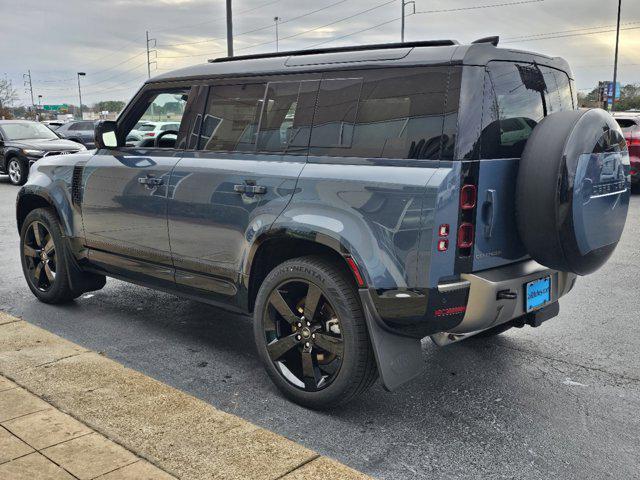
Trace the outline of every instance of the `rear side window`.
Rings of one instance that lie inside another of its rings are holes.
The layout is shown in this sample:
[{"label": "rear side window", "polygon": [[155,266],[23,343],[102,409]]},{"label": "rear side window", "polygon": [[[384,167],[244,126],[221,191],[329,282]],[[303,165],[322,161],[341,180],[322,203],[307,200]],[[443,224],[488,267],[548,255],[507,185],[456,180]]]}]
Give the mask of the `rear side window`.
[{"label": "rear side window", "polygon": [[378,158],[418,158],[431,159],[440,157],[443,137],[443,117],[449,68],[434,67],[367,71],[354,78],[323,79],[318,95],[318,100],[310,144],[310,153],[314,155]]},{"label": "rear side window", "polygon": [[528,138],[535,127],[546,115],[560,111],[570,110],[574,109],[573,98],[569,78],[564,72],[531,64],[518,64],[503,62],[490,62],[486,72],[484,90],[483,125],[480,150],[482,158],[492,159],[497,158],[520,158]]},{"label": "rear side window", "polygon": [[307,81],[270,82],[267,86],[264,109],[261,118],[256,149],[261,152],[276,153],[306,153],[309,142],[317,91],[319,82],[315,80]]},{"label": "rear side window", "polygon": [[265,84],[248,84],[246,85],[233,85],[213,86],[210,91],[207,106],[202,124],[201,134],[203,138],[202,149],[212,151],[254,151],[256,146],[256,134],[265,91]]}]

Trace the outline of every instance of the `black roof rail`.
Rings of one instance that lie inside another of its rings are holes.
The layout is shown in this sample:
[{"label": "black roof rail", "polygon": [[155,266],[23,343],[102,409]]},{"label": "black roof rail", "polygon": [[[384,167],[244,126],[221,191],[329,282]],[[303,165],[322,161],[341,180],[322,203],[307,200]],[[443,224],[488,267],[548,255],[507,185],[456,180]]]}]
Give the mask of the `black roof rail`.
[{"label": "black roof rail", "polygon": [[488,37],[484,37],[479,39],[472,42],[472,44],[477,44],[488,43],[494,46],[498,46],[500,37],[498,36],[490,36]]},{"label": "black roof rail", "polygon": [[222,57],[208,60],[209,63],[213,63],[255,59],[296,56],[311,55],[328,53],[353,52],[370,50],[419,47],[451,46],[460,45],[456,40],[432,40],[428,41],[423,41],[394,43],[374,44],[314,49],[301,50],[255,54],[230,57]]}]

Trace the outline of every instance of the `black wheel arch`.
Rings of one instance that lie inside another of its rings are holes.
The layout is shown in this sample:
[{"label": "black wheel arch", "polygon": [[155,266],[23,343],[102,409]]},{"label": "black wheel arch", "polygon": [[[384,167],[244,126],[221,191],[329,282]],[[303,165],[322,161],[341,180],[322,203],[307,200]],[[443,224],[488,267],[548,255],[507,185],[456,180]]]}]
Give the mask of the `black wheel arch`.
[{"label": "black wheel arch", "polygon": [[[253,312],[257,294],[262,282],[273,268],[290,259],[312,255],[325,257],[332,260],[342,269],[347,272],[357,289],[365,285],[359,285],[347,260],[352,255],[345,247],[334,239],[316,233],[314,240],[301,237],[293,232],[286,230],[280,230],[276,232],[268,232],[254,242],[249,252],[243,271],[248,297],[248,303],[247,308],[249,312]],[[366,282],[366,274],[359,263],[358,268]]]}]

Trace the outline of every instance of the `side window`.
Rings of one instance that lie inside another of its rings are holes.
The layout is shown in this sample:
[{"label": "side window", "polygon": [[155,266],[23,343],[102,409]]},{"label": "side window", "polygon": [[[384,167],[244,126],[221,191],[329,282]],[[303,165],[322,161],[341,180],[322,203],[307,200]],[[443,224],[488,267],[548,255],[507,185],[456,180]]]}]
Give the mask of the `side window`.
[{"label": "side window", "polygon": [[247,85],[231,85],[213,86],[210,91],[201,130],[202,140],[201,149],[215,151],[255,151],[257,128],[265,91],[265,84],[249,84]]},{"label": "side window", "polygon": [[[362,78],[346,78],[344,79],[325,79],[321,81],[317,98],[315,115],[311,134],[310,147],[321,147],[329,149],[328,154],[343,155],[348,156],[352,154],[342,149],[351,147],[352,143],[359,99],[362,87]],[[340,149],[336,151],[331,149]]]},{"label": "side window", "polygon": [[281,82],[272,82],[267,85],[265,103],[260,122],[260,129],[258,135],[257,150],[261,152],[298,153],[306,153],[309,141],[319,81],[314,80],[307,81]]},{"label": "side window", "polygon": [[545,116],[545,96],[547,88],[544,77],[536,66],[497,62],[490,62],[488,69],[488,73],[485,78],[483,116],[483,128],[481,136],[481,157],[489,159],[500,158],[520,158],[527,140],[533,129]]},{"label": "side window", "polygon": [[[310,150],[312,154],[350,157],[438,159],[444,142],[443,127],[445,103],[449,72],[449,67],[397,69],[361,72],[362,79],[323,80],[318,95],[318,104],[311,137]],[[455,120],[458,102],[459,88],[450,102],[453,129],[450,135],[455,136]]]},{"label": "side window", "polygon": [[[146,102],[146,109],[140,117],[135,119],[131,119],[131,127],[128,131],[124,132],[126,137],[137,123],[142,122],[144,123],[136,130],[140,131],[152,132],[155,128],[155,122],[175,122],[175,125],[181,125],[185,110],[186,105],[193,89],[186,87],[157,93],[153,94]],[[171,134],[167,134],[160,141],[159,148],[175,148],[179,145],[176,136]],[[153,146],[155,141],[155,135],[150,134],[145,136],[135,145],[146,147]]]},{"label": "side window", "polygon": [[194,86],[190,90],[181,123],[170,124],[171,128],[167,129],[176,130],[179,132],[176,143],[176,147],[180,149],[189,149],[187,150],[197,149],[202,117],[202,113],[204,109],[207,96],[209,90],[209,86]]}]

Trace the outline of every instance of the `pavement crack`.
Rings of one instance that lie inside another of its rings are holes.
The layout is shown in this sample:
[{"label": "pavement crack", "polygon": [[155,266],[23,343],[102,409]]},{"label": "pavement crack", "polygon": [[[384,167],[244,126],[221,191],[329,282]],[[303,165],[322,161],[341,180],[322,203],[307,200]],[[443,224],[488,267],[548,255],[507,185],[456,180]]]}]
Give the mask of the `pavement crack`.
[{"label": "pavement crack", "polygon": [[[575,363],[570,361],[549,356],[529,350],[501,344],[493,343],[494,346],[516,351],[536,357],[542,358],[554,362],[556,362],[575,367],[604,374],[610,376],[619,378],[636,383],[640,383],[640,378],[632,377],[622,374],[608,371],[601,368],[584,365],[579,363]],[[552,366],[550,366],[561,373],[567,374]]]},{"label": "pavement crack", "polygon": [[318,454],[314,454],[309,458],[305,461],[293,468],[292,468],[274,479],[275,480],[281,479],[310,463],[315,460],[319,459],[322,456]]},{"label": "pavement crack", "polygon": [[47,362],[42,363],[34,366],[28,367],[19,371],[20,372],[26,371],[26,370],[39,368],[48,366],[67,359],[79,356],[86,353],[91,353],[88,351],[84,351],[80,352],[69,355]]}]

